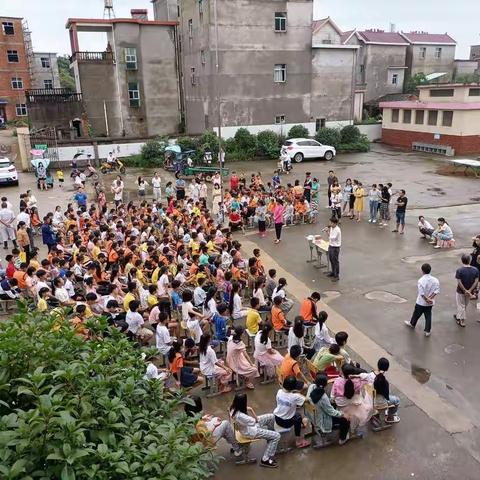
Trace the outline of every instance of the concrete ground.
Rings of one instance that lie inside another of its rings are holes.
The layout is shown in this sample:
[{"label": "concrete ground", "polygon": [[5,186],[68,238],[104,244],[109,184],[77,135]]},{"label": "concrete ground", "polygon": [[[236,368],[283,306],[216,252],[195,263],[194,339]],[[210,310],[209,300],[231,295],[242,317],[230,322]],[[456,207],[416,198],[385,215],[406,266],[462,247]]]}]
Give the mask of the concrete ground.
[{"label": "concrete ground", "polygon": [[[432,159],[413,154],[403,154],[377,145],[367,154],[339,155],[333,162],[313,161],[295,165],[292,175],[282,177],[282,182],[303,179],[307,170],[321,180],[323,204],[327,203],[325,186],[328,169],[333,169],[342,182],[348,177],[359,179],[366,186],[376,182],[392,182],[394,190],[404,188],[409,199],[406,234],[401,236],[366,222],[358,223],[345,218],[342,223],[341,280],[333,284],[318,270],[306,262],[308,254],[306,235],[319,233],[328,220],[329,210],[321,207],[318,225],[297,226],[286,229],[281,245],[274,245],[272,232],[262,240],[253,231],[239,237],[247,254],[257,245],[263,250],[266,267],[274,267],[287,278],[290,295],[300,301],[311,289],[323,292],[327,303],[321,306],[329,312],[328,324],[333,331],[346,330],[350,333],[349,345],[364,365],[374,365],[379,356],[387,356],[391,362],[390,381],[402,400],[401,423],[384,432],[367,434],[366,439],[353,441],[342,448],[334,447],[319,451],[309,450],[279,456],[280,469],[267,472],[257,466],[235,467],[223,443],[218,450],[228,459],[221,463],[217,478],[260,478],[265,475],[275,479],[297,474],[309,478],[315,474],[343,479],[450,479],[457,476],[471,480],[479,478],[480,446],[477,368],[479,364],[480,312],[471,305],[466,329],[460,329],[453,321],[455,285],[454,275],[461,253],[470,251],[472,236],[480,231],[479,220],[480,180],[458,176],[443,176],[436,172],[444,159]],[[403,321],[410,318],[416,296],[416,282],[420,274],[420,267],[427,260],[441,283],[441,293],[434,308],[432,336],[424,339],[422,319],[415,332],[405,328]],[[422,212],[432,224],[440,216],[445,216],[455,233],[456,249],[438,252],[420,238],[416,227],[417,217]],[[57,204],[65,205],[72,193],[68,183],[62,192],[57,186],[53,191],[37,192],[41,215]],[[274,386],[259,386],[248,398],[258,413],[272,412],[275,393]],[[266,179],[271,177],[276,161],[229,164],[229,168],[246,173],[261,171]],[[32,175],[21,174],[19,187],[2,187],[0,192],[17,205],[18,193],[33,185]],[[205,401],[208,411],[224,417],[233,394]],[[134,197],[134,178],[140,172],[131,170],[126,178],[128,189]],[[263,446],[258,441],[253,451],[259,455]],[[152,172],[141,171],[148,177]]]}]

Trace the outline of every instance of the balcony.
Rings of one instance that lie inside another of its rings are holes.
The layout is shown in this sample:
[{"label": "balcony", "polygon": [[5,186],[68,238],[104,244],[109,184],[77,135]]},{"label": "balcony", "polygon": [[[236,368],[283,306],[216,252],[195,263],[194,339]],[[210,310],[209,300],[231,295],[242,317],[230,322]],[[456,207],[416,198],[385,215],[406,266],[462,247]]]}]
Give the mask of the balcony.
[{"label": "balcony", "polygon": [[73,54],[70,58],[71,63],[75,61],[85,63],[99,63],[114,64],[114,57],[113,52],[109,51],[98,52],[82,51],[78,51]]},{"label": "balcony", "polygon": [[25,92],[27,103],[54,103],[77,102],[82,102],[82,93],[71,92],[70,90],[63,88],[55,88],[53,89],[32,89]]}]

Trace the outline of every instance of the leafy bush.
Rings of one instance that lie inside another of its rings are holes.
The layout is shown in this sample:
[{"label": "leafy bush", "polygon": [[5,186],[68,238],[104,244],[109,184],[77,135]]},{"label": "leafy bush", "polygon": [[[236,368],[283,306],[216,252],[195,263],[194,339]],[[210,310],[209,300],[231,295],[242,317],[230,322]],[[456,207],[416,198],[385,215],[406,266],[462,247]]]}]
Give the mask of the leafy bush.
[{"label": "leafy bush", "polygon": [[160,381],[148,381],[143,379],[145,367],[139,350],[117,330],[108,330],[109,335],[102,337],[100,332],[107,328],[104,320],[86,325],[95,336],[87,341],[77,335],[66,321],[53,314],[38,314],[21,307],[20,313],[0,323],[0,478],[30,480],[34,478],[70,480],[176,479],[189,480],[206,479],[211,473],[213,457],[200,443],[191,444],[191,437],[194,432],[194,422],[181,413],[179,398],[165,390]]},{"label": "leafy bush", "polygon": [[265,156],[269,158],[276,158],[279,156],[280,150],[278,135],[274,132],[270,130],[266,130],[258,133],[257,136],[257,142],[258,150],[260,155]]},{"label": "leafy bush", "polygon": [[316,140],[323,144],[331,146],[337,148],[341,142],[341,138],[340,131],[336,129],[332,128],[322,128],[318,130],[315,136]]},{"label": "leafy bush", "polygon": [[307,128],[302,125],[295,125],[293,126],[292,126],[287,135],[287,138],[304,138],[309,136],[309,132]]},{"label": "leafy bush", "polygon": [[125,167],[144,168],[153,168],[158,167],[162,165],[163,153],[161,159],[155,158],[150,158],[146,159],[140,154],[134,154],[120,159],[125,166]]},{"label": "leafy bush", "polygon": [[341,143],[344,144],[356,143],[359,139],[361,134],[360,135],[360,131],[357,126],[352,125],[348,125],[344,127],[343,127],[340,132],[341,138]]},{"label": "leafy bush", "polygon": [[236,143],[236,148],[238,159],[241,160],[251,159],[251,158],[255,157],[257,148],[257,143],[255,135],[251,134],[246,128],[239,128],[235,134],[234,139]]},{"label": "leafy bush", "polygon": [[338,146],[338,152],[348,153],[359,152],[368,152],[370,149],[370,142],[366,135],[360,135],[360,138],[356,142],[350,143],[343,143]]},{"label": "leafy bush", "polygon": [[218,159],[219,145],[218,136],[214,131],[210,130],[206,130],[201,136],[198,140],[197,158],[202,158],[204,154],[207,150],[211,152],[214,159]]},{"label": "leafy bush", "polygon": [[158,162],[162,160],[164,155],[164,150],[165,146],[164,143],[158,140],[149,140],[141,147],[141,155],[144,161],[148,161],[155,160]]},{"label": "leafy bush", "polygon": [[185,136],[183,137],[179,137],[177,140],[178,145],[181,147],[182,151],[187,150],[197,150],[198,146],[198,139],[191,137]]}]

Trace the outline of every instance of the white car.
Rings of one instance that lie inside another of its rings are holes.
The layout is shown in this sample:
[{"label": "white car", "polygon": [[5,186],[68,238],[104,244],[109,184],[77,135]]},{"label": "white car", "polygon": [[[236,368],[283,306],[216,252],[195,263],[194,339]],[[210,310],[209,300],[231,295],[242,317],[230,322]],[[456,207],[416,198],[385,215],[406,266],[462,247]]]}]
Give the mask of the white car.
[{"label": "white car", "polygon": [[323,158],[326,160],[332,160],[336,154],[336,151],[334,147],[322,144],[315,140],[306,138],[294,138],[292,139],[288,139],[282,147],[282,151],[283,149],[293,162],[299,163],[308,158]]},{"label": "white car", "polygon": [[9,158],[5,157],[0,157],[0,185],[5,185],[9,184],[18,185],[18,174],[15,166],[13,162],[11,162]]}]

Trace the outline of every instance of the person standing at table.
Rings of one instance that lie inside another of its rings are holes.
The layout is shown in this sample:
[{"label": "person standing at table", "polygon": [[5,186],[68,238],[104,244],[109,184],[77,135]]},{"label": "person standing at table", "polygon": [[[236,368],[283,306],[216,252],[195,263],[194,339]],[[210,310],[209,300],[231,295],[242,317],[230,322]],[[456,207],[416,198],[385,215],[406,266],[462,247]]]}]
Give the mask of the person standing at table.
[{"label": "person standing at table", "polygon": [[338,218],[330,218],[330,227],[327,227],[329,235],[329,239],[328,256],[330,264],[331,270],[327,275],[332,278],[332,282],[337,282],[339,279],[339,274],[340,266],[339,259],[341,244],[341,230],[338,224]]}]

